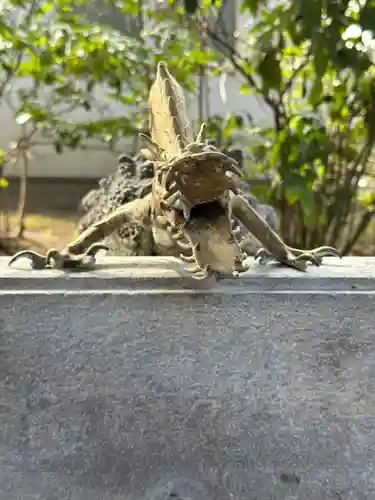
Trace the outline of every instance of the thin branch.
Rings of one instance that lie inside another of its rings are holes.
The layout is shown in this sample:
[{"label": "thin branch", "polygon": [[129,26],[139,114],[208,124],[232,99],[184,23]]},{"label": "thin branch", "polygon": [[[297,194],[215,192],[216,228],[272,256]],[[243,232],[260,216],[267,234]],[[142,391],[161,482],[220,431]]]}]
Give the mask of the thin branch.
[{"label": "thin branch", "polygon": [[286,83],[285,83],[284,87],[281,91],[279,96],[281,101],[283,97],[289,90],[290,90],[294,82],[294,81],[301,71],[307,66],[310,61],[311,52],[311,48],[310,48],[305,56],[305,58],[303,62],[297,67],[293,70],[292,74]]},{"label": "thin branch", "polygon": [[[194,29],[198,37],[201,38],[202,32],[206,35],[213,41],[222,46],[228,51],[229,55],[223,53],[223,55],[227,56],[233,66],[256,92],[262,96],[267,104],[274,112],[278,107],[278,103],[276,102],[258,86],[253,76],[246,71],[239,60],[243,60],[233,46],[226,40],[221,37],[215,32],[210,29],[207,22],[207,28],[202,25],[202,20],[195,18],[196,26],[195,26],[193,21],[189,19],[187,21],[190,29]],[[202,31],[203,27],[206,29]]]},{"label": "thin branch", "polygon": [[207,34],[213,39],[220,43],[226,46],[227,49],[232,51],[229,58],[231,63],[234,67],[247,81],[252,88],[263,97],[268,106],[274,111],[278,108],[278,104],[267,94],[259,88],[251,74],[248,73],[236,59],[237,58],[241,59],[238,54],[230,44],[225,42],[219,37],[214,33],[207,29]]},{"label": "thin branch", "polygon": [[25,216],[26,210],[27,188],[28,182],[29,160],[27,150],[23,150],[21,156],[22,171],[20,176],[19,199],[17,214],[17,224],[15,234],[16,238],[21,238],[25,230]]},{"label": "thin branch", "polygon": [[341,255],[347,255],[351,251],[358,240],[367,228],[372,220],[375,214],[373,209],[366,211],[362,216],[355,230],[350,239],[347,240],[340,251]]}]

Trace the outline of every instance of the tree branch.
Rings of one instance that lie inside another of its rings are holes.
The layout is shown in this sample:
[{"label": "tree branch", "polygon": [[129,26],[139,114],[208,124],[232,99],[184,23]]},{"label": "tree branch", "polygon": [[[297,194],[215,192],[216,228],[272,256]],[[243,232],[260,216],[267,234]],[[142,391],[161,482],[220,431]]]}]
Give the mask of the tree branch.
[{"label": "tree branch", "polygon": [[303,62],[297,67],[293,70],[292,74],[288,80],[285,84],[284,87],[280,93],[280,101],[286,93],[290,90],[294,82],[294,81],[298,75],[308,64],[310,60],[311,53],[311,49],[309,49],[307,53]]},{"label": "tree branch", "polygon": [[229,59],[231,63],[234,67],[254,90],[263,97],[267,105],[275,112],[278,108],[277,102],[259,88],[254,79],[252,75],[247,72],[243,67],[241,63],[237,59],[242,59],[232,45],[227,42],[220,37],[209,29],[207,29],[207,34],[212,40],[217,42],[223,45],[230,52]]},{"label": "tree branch", "polygon": [[223,53],[223,55],[227,56],[233,66],[256,92],[263,97],[267,105],[271,108],[274,113],[278,111],[278,103],[267,94],[260,89],[252,75],[245,70],[242,63],[243,59],[229,42],[221,37],[215,32],[210,29],[207,22],[206,22],[204,27],[201,19],[195,18],[194,21],[189,19],[187,21],[190,28],[194,30],[199,38],[201,38],[202,31],[213,41],[225,48],[229,55]]}]

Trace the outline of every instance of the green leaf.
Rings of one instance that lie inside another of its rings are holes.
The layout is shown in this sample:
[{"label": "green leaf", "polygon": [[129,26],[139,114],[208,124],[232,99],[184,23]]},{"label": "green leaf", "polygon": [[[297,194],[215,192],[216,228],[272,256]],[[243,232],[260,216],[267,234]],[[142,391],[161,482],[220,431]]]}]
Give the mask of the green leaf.
[{"label": "green leaf", "polygon": [[367,208],[373,206],[375,201],[375,193],[367,190],[364,192],[359,194],[358,198],[361,204]]},{"label": "green leaf", "polygon": [[323,91],[323,87],[322,78],[317,76],[316,77],[310,92],[309,99],[310,104],[315,108],[318,105],[322,102]]},{"label": "green leaf", "polygon": [[240,86],[240,93],[242,94],[246,94],[250,92],[250,90],[249,85],[245,84],[242,83]]},{"label": "green leaf", "polygon": [[318,79],[323,77],[327,70],[329,62],[329,52],[323,47],[322,46],[320,51],[315,54],[314,61],[314,65],[316,73],[316,78]]},{"label": "green leaf", "polygon": [[249,10],[253,16],[256,16],[258,12],[259,7],[262,2],[259,0],[243,0],[241,6],[241,13],[243,13],[247,10]]},{"label": "green leaf", "polygon": [[189,55],[195,63],[200,65],[204,65],[208,64],[209,60],[206,53],[203,51],[199,49],[195,50],[192,50]]},{"label": "green leaf", "polygon": [[361,11],[359,20],[364,30],[368,30],[373,31],[374,27],[375,19],[375,7],[372,2],[366,2],[363,9]]},{"label": "green leaf", "polygon": [[312,190],[308,188],[306,188],[304,192],[303,196],[301,199],[301,205],[302,209],[305,219],[306,222],[313,223],[314,221],[315,216],[316,212],[316,208],[315,201],[313,195]]},{"label": "green leaf", "polygon": [[297,201],[302,199],[304,194],[306,193],[307,185],[306,178],[295,171],[289,171],[284,177],[285,193],[288,203],[293,204]]},{"label": "green leaf", "polygon": [[278,58],[278,53],[275,49],[271,49],[266,55],[258,66],[258,70],[262,78],[263,83],[263,87],[266,92],[271,88],[276,90],[280,90],[282,79],[282,75],[280,65]]}]

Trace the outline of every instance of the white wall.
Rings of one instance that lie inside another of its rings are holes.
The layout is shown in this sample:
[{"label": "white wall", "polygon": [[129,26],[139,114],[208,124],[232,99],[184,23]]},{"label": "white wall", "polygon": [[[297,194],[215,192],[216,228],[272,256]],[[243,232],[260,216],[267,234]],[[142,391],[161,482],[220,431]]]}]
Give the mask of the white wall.
[{"label": "white wall", "polygon": [[[56,154],[55,149],[42,137],[34,137],[38,145],[32,147],[29,165],[29,177],[82,178],[98,178],[116,169],[116,159],[119,153],[112,153],[107,150],[98,142],[92,142],[93,148],[86,150],[67,151],[62,154]],[[96,91],[95,99],[98,103],[91,112],[81,110],[70,113],[64,117],[73,121],[84,122],[101,118],[120,116],[131,113],[131,109],[113,102],[104,100],[105,88]],[[7,150],[11,142],[22,136],[22,128],[16,124],[10,109],[5,102],[0,109],[0,122],[5,124],[0,130],[0,147]],[[9,177],[18,176],[20,170],[18,165],[14,167],[6,167],[5,174]],[[121,144],[119,152],[128,152],[132,139],[128,138]],[[17,82],[13,89],[13,98],[16,102],[17,88],[25,86],[28,82]],[[48,96],[40,100],[45,102]]]},{"label": "white wall", "polygon": [[[116,160],[117,154],[99,150],[71,151],[66,152],[58,156],[52,146],[37,146],[32,149],[32,157],[30,161],[29,172],[30,177],[81,178],[98,178],[111,172],[116,168]],[[244,95],[240,93],[240,86],[241,82],[232,76],[228,76],[223,86],[223,80],[214,77],[209,80],[210,93],[209,98],[209,114],[220,114],[224,115],[230,112],[239,112],[243,111],[252,115],[255,122],[260,123],[270,120],[270,115],[266,104],[259,98],[250,94]],[[16,140],[20,135],[20,128],[14,121],[11,110],[4,104],[0,109],[0,122],[4,124],[0,131],[0,147],[7,150],[10,142]],[[83,112],[77,113],[71,118],[81,121],[91,118],[128,114],[132,111],[126,107],[107,103],[104,110],[99,108],[91,113]],[[198,107],[197,102],[194,98],[189,105],[190,118],[195,120],[198,116]],[[240,32],[245,30],[249,20],[247,16],[241,15],[238,19],[238,27]],[[6,175],[10,177],[19,176],[19,170],[17,166],[12,168],[7,168]],[[128,153],[132,138],[122,144],[123,152]],[[104,90],[97,95],[99,101],[103,101]],[[236,0],[238,5],[240,0]]]}]

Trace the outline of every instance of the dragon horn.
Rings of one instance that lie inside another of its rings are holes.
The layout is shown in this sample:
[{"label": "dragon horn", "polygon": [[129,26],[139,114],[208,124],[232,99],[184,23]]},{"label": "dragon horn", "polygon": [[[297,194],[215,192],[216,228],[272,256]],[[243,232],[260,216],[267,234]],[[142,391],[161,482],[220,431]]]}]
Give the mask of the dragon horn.
[{"label": "dragon horn", "polygon": [[202,123],[196,139],[197,144],[198,143],[202,143],[206,142],[207,138],[207,127],[206,123]]},{"label": "dragon horn", "polygon": [[162,157],[165,153],[164,149],[158,146],[150,137],[145,134],[141,133],[139,133],[139,137],[144,141],[148,148],[152,156],[158,158]]}]

